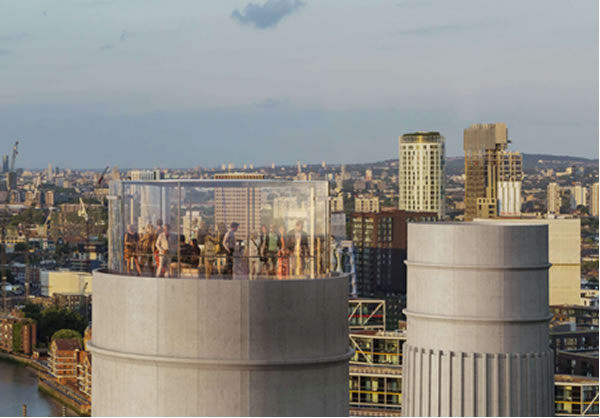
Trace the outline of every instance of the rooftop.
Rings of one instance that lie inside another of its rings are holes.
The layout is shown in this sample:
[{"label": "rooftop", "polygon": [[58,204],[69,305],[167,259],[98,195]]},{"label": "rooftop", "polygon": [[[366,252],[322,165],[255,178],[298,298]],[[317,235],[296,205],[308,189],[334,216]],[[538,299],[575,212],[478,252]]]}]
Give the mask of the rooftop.
[{"label": "rooftop", "polygon": [[403,134],[400,138],[400,141],[404,143],[439,143],[444,141],[444,137],[438,132],[434,131],[429,131],[427,132],[415,132]]},{"label": "rooftop", "polygon": [[402,135],[403,137],[414,136],[440,136],[440,133],[436,131],[416,131],[418,132],[407,133]]},{"label": "rooftop", "polygon": [[568,375],[561,375],[557,374],[553,377],[555,378],[555,382],[560,383],[573,383],[590,385],[594,385],[598,386],[599,383],[597,378],[588,377],[584,376]]},{"label": "rooftop", "polygon": [[56,344],[57,350],[64,351],[71,351],[82,348],[78,340],[76,339],[55,339],[54,342]]},{"label": "rooftop", "polygon": [[363,336],[369,336],[387,338],[399,338],[406,337],[406,332],[401,330],[392,331],[372,330],[353,330],[349,333],[352,335]]}]

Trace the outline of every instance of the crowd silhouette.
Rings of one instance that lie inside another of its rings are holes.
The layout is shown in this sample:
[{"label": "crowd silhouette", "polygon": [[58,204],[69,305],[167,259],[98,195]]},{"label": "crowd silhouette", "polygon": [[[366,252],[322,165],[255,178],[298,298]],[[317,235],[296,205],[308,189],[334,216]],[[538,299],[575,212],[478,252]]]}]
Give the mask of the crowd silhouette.
[{"label": "crowd silhouette", "polygon": [[202,221],[188,236],[173,233],[171,226],[158,219],[155,225],[147,224],[139,234],[135,225],[128,225],[123,240],[123,258],[125,266],[125,273],[143,276],[168,277],[202,277],[208,280],[212,277],[229,278],[236,276],[252,278],[267,277],[280,279],[309,277],[315,270],[322,271],[322,261],[319,253],[323,244],[321,237],[317,237],[313,243],[316,256],[311,256],[311,243],[302,220],[296,221],[294,229],[287,231],[283,224],[262,225],[258,230],[250,232],[248,236],[238,237],[239,223],[233,222],[227,227],[223,222],[215,226],[211,226]]}]

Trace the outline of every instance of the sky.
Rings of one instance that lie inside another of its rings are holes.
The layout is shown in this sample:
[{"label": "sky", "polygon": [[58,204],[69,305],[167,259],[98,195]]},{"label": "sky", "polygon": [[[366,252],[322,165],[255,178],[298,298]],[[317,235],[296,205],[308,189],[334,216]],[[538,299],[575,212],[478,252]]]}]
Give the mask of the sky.
[{"label": "sky", "polygon": [[48,165],[73,168],[132,167],[209,167],[227,163],[260,165],[326,161],[332,163],[368,162],[397,158],[399,135],[416,130],[439,131],[445,136],[447,156],[462,156],[463,129],[473,123],[506,122],[514,151],[598,158],[598,0],[451,0],[362,0],[221,0],[217,1],[165,0],[2,0],[0,8],[0,153],[9,155],[15,140],[21,141],[17,167],[42,168]]}]

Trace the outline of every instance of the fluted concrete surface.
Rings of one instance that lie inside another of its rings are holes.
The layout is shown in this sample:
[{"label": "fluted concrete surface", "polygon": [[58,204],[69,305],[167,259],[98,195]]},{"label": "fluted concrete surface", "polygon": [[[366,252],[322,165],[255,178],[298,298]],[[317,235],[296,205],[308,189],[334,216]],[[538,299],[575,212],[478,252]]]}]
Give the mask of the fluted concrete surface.
[{"label": "fluted concrete surface", "polygon": [[93,385],[92,414],[103,416],[298,416],[348,416],[348,361],[349,355],[347,317],[347,277],[307,280],[271,281],[172,279],[144,278],[94,272],[92,349],[93,355]]},{"label": "fluted concrete surface", "polygon": [[548,335],[548,244],[547,225],[533,225],[466,223],[409,224],[407,269],[408,273],[407,317],[408,339],[404,349],[403,414],[407,416],[517,416],[521,415],[538,416],[553,415],[553,364]]}]

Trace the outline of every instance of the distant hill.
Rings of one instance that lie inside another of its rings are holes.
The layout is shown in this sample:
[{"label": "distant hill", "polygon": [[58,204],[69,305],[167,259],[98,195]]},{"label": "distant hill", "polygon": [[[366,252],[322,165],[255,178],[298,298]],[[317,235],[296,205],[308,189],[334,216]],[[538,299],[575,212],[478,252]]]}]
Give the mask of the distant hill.
[{"label": "distant hill", "polygon": [[[597,167],[599,163],[599,159],[590,159],[581,157],[561,156],[542,154],[531,154],[523,153],[523,169],[526,171],[530,171],[535,169],[535,167],[554,168],[561,168],[573,165],[592,165]],[[447,157],[446,163],[446,167],[449,172],[461,170],[462,171],[464,167],[464,157]]]},{"label": "distant hill", "polygon": [[582,165],[593,165],[598,166],[599,160],[597,159],[591,159],[580,157],[564,156],[560,156],[541,154],[523,154],[524,160],[524,165],[529,165],[534,166],[539,164],[550,165],[562,166],[566,166],[574,164]]},{"label": "distant hill", "polygon": [[[551,155],[543,154],[531,154],[523,153],[523,167],[525,171],[529,171],[533,170],[537,167],[550,168],[564,168],[573,165],[582,165],[598,167],[599,159],[591,159],[580,157]],[[384,167],[397,166],[398,158],[368,163],[358,163],[346,164],[346,170],[361,170],[370,167]],[[460,156],[446,157],[446,166],[447,172],[451,173],[462,172],[464,168],[464,157]]]}]

